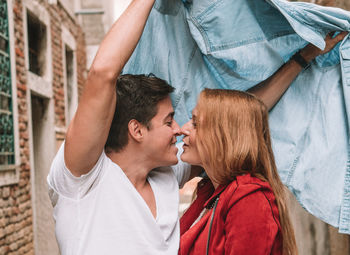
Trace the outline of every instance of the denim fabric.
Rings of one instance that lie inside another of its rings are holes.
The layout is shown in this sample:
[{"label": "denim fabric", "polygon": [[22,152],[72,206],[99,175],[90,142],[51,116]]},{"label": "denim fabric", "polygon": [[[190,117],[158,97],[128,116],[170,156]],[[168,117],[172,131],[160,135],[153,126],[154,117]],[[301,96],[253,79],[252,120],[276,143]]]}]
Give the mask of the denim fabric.
[{"label": "denim fabric", "polygon": [[[176,88],[172,98],[176,113],[175,117],[180,125],[187,122],[196,103],[196,99],[203,87],[246,90],[270,76],[298,50],[310,42],[322,49],[325,45],[324,36],[332,30],[350,31],[350,13],[340,9],[319,6],[312,4],[279,0],[157,0],[152,11],[143,35],[133,55],[124,69],[124,73],[152,73],[166,80]],[[342,43],[329,53],[316,59],[309,68],[301,73],[271,112],[270,123],[274,151],[279,172],[282,180],[295,195],[302,206],[317,217],[338,228],[340,232],[350,234],[350,149],[349,145],[350,109],[350,40],[348,35]]]}]

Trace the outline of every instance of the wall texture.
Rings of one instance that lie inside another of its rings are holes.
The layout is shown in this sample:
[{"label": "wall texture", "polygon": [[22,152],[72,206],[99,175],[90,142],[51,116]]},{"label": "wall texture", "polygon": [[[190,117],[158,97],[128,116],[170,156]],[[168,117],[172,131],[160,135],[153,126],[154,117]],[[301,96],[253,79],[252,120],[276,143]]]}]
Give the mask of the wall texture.
[{"label": "wall texture", "polygon": [[[0,254],[14,255],[15,254],[39,254],[34,247],[34,220],[35,222],[32,188],[33,179],[31,166],[34,159],[31,157],[32,153],[31,131],[30,127],[31,117],[30,89],[28,85],[28,72],[26,66],[27,57],[25,48],[26,40],[26,35],[24,1],[20,0],[8,0],[7,2],[12,5],[11,12],[13,12],[13,20],[9,20],[13,25],[14,44],[9,45],[14,48],[15,56],[15,68],[16,72],[15,83],[11,86],[15,86],[17,91],[17,102],[18,114],[15,121],[18,121],[20,157],[19,174],[19,182],[12,185],[0,187]],[[52,66],[51,71],[52,97],[47,99],[53,103],[54,124],[53,138],[58,145],[63,138],[66,127],[65,110],[66,105],[65,101],[64,80],[63,45],[61,36],[62,32],[62,26],[65,26],[73,36],[76,41],[77,48],[75,52],[76,56],[76,60],[78,88],[79,94],[81,92],[86,75],[86,64],[85,41],[83,32],[77,21],[75,16],[72,17],[63,7],[58,0],[56,4],[48,4],[48,1],[40,0],[30,0],[37,3],[41,6],[49,13],[50,21],[51,40],[49,44],[51,48],[51,61],[47,64]],[[41,181],[45,182],[44,176],[39,176]],[[46,240],[40,240],[42,243]]]}]

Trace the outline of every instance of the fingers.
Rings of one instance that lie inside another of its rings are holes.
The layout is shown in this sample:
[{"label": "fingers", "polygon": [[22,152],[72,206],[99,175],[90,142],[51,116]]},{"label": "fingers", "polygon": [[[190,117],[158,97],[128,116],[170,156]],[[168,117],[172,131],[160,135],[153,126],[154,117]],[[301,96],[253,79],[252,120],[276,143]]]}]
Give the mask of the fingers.
[{"label": "fingers", "polygon": [[348,33],[347,31],[343,31],[333,38],[333,37],[335,33],[336,32],[332,32],[327,35],[325,40],[327,41],[328,39],[332,44],[336,44],[341,41],[346,37]]},{"label": "fingers", "polygon": [[331,50],[341,41],[348,35],[348,32],[344,31],[345,32],[340,32],[339,34],[334,37],[333,37],[335,32],[332,32],[327,35],[325,39],[326,44],[326,48],[325,49],[321,54],[324,54],[330,51]]},{"label": "fingers", "polygon": [[327,53],[332,50],[335,46],[347,36],[349,32],[343,31],[345,32],[341,32],[333,38],[335,32],[330,32],[332,33],[327,34],[325,38],[326,46],[324,50],[320,50],[316,47],[310,44],[305,47],[305,48],[301,50],[301,55],[309,62],[319,55],[322,55]]},{"label": "fingers", "polygon": [[335,33],[335,31],[330,32],[327,36],[330,36],[332,39]]},{"label": "fingers", "polygon": [[340,33],[334,38],[332,39],[336,39],[337,42],[339,42],[343,40],[348,34],[350,32],[344,31]]}]

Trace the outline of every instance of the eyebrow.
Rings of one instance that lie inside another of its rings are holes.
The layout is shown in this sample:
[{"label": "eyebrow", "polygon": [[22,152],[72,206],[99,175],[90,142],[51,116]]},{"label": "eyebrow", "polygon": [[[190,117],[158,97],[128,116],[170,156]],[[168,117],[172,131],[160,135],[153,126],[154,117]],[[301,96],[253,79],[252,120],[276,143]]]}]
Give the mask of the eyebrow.
[{"label": "eyebrow", "polygon": [[170,117],[173,119],[175,112],[173,112],[175,111],[171,112],[163,119],[165,120]]}]

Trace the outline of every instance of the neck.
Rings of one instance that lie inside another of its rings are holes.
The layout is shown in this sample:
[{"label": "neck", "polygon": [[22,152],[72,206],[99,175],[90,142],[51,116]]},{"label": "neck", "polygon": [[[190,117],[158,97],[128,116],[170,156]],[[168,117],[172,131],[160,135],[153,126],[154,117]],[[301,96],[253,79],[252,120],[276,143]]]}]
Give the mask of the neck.
[{"label": "neck", "polygon": [[147,182],[147,178],[149,173],[152,169],[146,162],[142,157],[142,153],[138,153],[134,151],[131,151],[127,148],[126,148],[119,152],[111,152],[106,155],[121,168],[132,184],[137,188],[142,188]]},{"label": "neck", "polygon": [[214,172],[209,170],[208,172],[206,169],[204,169],[212,183],[215,189],[220,185],[219,183],[215,182],[213,176],[210,174],[208,173],[212,173]]},{"label": "neck", "polygon": [[218,189],[216,188],[220,185],[211,179],[211,181],[215,189]]}]

